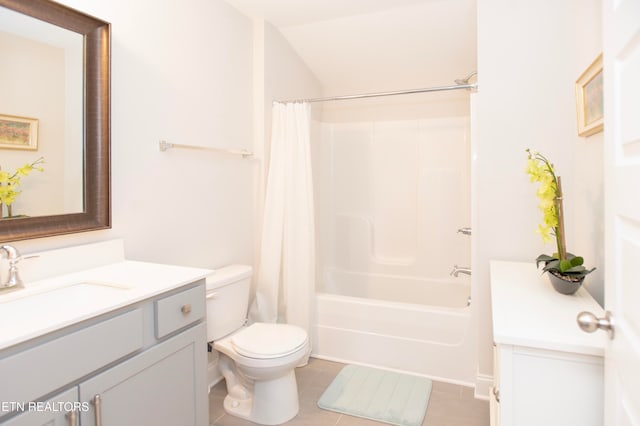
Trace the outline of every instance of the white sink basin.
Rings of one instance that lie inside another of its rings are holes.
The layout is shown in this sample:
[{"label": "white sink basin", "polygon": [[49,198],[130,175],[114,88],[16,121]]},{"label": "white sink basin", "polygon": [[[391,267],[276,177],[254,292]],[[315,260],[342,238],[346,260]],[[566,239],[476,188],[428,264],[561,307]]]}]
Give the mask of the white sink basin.
[{"label": "white sink basin", "polygon": [[25,315],[40,315],[89,305],[98,300],[108,299],[121,296],[122,292],[131,288],[122,284],[94,281],[82,281],[75,283],[70,283],[42,288],[35,287],[11,291],[0,295],[0,308],[3,317],[7,315],[17,318]]}]

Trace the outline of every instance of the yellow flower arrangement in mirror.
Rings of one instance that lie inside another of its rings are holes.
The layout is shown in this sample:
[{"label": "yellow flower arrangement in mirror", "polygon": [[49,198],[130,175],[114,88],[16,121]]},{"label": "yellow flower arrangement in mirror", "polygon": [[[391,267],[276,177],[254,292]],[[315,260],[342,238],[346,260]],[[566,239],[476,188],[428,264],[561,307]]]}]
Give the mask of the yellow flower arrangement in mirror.
[{"label": "yellow flower arrangement in mirror", "polygon": [[[9,172],[0,169],[0,213],[2,212],[2,205],[7,205],[7,218],[13,217],[12,210],[12,205],[15,201],[17,197],[22,191],[18,190],[21,183],[21,178],[28,176],[32,171],[36,170],[41,172],[45,170],[42,165],[45,163],[43,156],[31,163],[28,163],[16,170],[13,174]],[[0,218],[3,217],[1,213]]]}]

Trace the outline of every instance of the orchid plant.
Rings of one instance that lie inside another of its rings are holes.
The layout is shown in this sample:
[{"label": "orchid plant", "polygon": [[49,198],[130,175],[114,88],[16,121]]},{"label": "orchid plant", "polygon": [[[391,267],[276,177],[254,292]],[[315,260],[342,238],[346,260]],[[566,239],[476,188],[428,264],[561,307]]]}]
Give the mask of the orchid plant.
[{"label": "orchid plant", "polygon": [[580,281],[588,274],[592,272],[595,268],[588,270],[583,265],[584,261],[582,257],[568,253],[566,249],[562,190],[561,177],[556,175],[554,165],[544,156],[538,152],[533,152],[527,148],[528,161],[526,171],[532,183],[540,183],[537,193],[539,200],[539,207],[543,214],[543,223],[538,226],[537,232],[541,235],[544,242],[549,244],[555,236],[557,252],[550,256],[545,254],[540,255],[536,260],[536,264],[545,264],[543,270],[566,278],[573,281]]},{"label": "orchid plant", "polygon": [[17,197],[22,191],[18,190],[21,183],[21,178],[29,175],[34,170],[42,172],[43,170],[44,158],[40,157],[32,163],[28,163],[17,169],[12,175],[11,173],[0,169],[0,213],[3,204],[7,206],[7,217],[9,218],[13,217],[12,210],[12,205],[15,201]]}]

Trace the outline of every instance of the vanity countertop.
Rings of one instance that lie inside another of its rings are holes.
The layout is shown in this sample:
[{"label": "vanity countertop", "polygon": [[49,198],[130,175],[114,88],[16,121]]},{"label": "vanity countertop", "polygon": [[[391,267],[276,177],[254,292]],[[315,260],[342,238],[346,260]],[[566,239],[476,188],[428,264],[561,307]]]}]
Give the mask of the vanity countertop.
[{"label": "vanity countertop", "polygon": [[580,311],[589,311],[601,318],[604,314],[602,308],[583,287],[573,295],[563,295],[554,290],[548,278],[537,269],[535,263],[492,261],[490,265],[494,341],[499,344],[507,344],[601,356],[604,352],[605,333],[587,333],[579,329],[575,319]]},{"label": "vanity countertop", "polygon": [[105,265],[28,282],[25,289],[0,293],[0,350],[63,328],[68,326],[155,296],[203,278],[212,273],[213,270],[126,260],[122,260]]}]

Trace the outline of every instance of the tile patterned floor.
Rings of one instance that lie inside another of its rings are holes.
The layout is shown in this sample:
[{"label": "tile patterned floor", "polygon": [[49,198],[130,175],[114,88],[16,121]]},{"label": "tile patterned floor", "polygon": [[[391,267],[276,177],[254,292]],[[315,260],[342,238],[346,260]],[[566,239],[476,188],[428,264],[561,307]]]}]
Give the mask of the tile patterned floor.
[{"label": "tile patterned floor", "polygon": [[[291,426],[374,426],[385,425],[382,423],[320,409],[316,404],[321,395],[344,365],[339,363],[311,358],[307,366],[296,370],[300,399],[300,410],[297,416],[284,425]],[[440,382],[434,382],[426,415],[422,426],[489,426],[489,402],[473,399],[473,389]],[[223,400],[226,394],[225,382],[223,381],[212,388],[210,394],[210,426],[240,426],[255,425],[254,423],[231,416],[225,413],[223,407]]]}]

